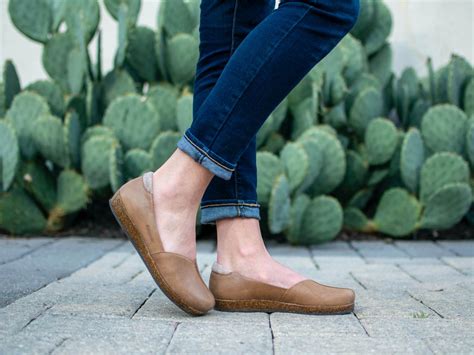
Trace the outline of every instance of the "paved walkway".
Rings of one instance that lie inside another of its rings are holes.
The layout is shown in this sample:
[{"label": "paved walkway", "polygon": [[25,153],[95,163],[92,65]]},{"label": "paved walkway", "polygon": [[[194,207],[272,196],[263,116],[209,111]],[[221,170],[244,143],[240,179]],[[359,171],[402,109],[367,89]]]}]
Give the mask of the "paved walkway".
[{"label": "paved walkway", "polygon": [[[349,315],[329,316],[309,316],[279,313],[223,313],[214,311],[203,317],[190,317],[173,305],[157,288],[129,243],[122,240],[106,240],[83,238],[49,239],[0,239],[0,354],[36,353],[41,354],[69,354],[202,353],[295,354],[316,353],[451,354],[474,353],[474,277],[474,242],[399,242],[392,244],[382,242],[337,242],[311,248],[270,245],[270,251],[275,257],[308,276],[322,282],[355,288],[357,294],[355,312]],[[213,243],[202,241],[199,245],[199,264],[206,281],[215,256]]]}]

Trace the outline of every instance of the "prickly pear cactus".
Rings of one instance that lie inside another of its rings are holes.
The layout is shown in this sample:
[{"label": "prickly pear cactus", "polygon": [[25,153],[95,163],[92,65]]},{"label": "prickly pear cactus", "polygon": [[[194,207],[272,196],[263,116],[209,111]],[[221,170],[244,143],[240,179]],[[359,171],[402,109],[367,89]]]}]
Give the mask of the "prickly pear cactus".
[{"label": "prickly pear cactus", "polygon": [[273,233],[281,233],[287,226],[290,219],[290,208],[291,204],[290,195],[290,187],[287,179],[284,174],[281,174],[275,178],[272,188],[269,201],[268,216],[269,230]]},{"label": "prickly pear cactus", "polygon": [[427,147],[434,152],[449,151],[463,155],[465,140],[465,133],[467,129],[467,118],[463,111],[455,106],[448,104],[442,104],[434,106],[428,110],[422,119],[421,126],[421,130],[424,141]]},{"label": "prickly pear cactus", "polygon": [[381,118],[376,118],[370,122],[365,133],[365,142],[367,149],[367,157],[370,164],[382,164],[390,160],[394,153],[398,142],[398,136],[396,127],[391,121]]},{"label": "prickly pear cactus", "polygon": [[439,229],[444,229],[449,228],[459,222],[468,211],[473,201],[472,191],[470,186],[466,183],[449,183],[446,184],[431,195],[427,200],[425,209],[420,223],[422,228]]},{"label": "prickly pear cactus", "polygon": [[158,114],[149,103],[137,95],[128,95],[123,97],[118,98],[111,103],[106,112],[103,121],[104,125],[111,128],[125,149],[140,148],[145,150],[149,149],[153,140],[160,131],[160,119]]},{"label": "prickly pear cactus", "polygon": [[431,195],[448,183],[469,183],[470,174],[469,167],[466,161],[460,156],[456,154],[448,152],[441,152],[433,155],[427,159],[421,168],[420,177],[420,200],[425,204]]},{"label": "prickly pear cactus", "polygon": [[334,238],[341,230],[343,222],[343,211],[338,201],[334,197],[322,195],[315,198],[310,202],[305,210],[302,221],[299,244],[314,244],[328,241]]},{"label": "prickly pear cactus", "polygon": [[0,163],[1,161],[2,187],[3,191],[7,191],[12,183],[15,176],[19,160],[19,148],[18,141],[13,128],[11,124],[0,119],[0,140],[3,144],[0,144]]},{"label": "prickly pear cactus", "polygon": [[417,199],[409,194],[406,190],[399,188],[393,188],[386,191],[381,198],[374,217],[373,222],[377,230],[395,236],[404,236],[412,232],[416,229],[421,210],[421,206]]},{"label": "prickly pear cactus", "polygon": [[270,198],[270,196],[274,183],[275,179],[283,172],[283,167],[281,163],[279,158],[275,155],[269,152],[258,152],[256,157],[257,163],[257,179],[258,183],[257,188],[257,192],[258,198],[261,204],[267,204]]},{"label": "prickly pear cactus", "polygon": [[39,119],[42,115],[49,114],[49,108],[47,102],[40,96],[34,93],[28,92],[23,92],[15,97],[10,108],[6,113],[6,119],[13,127],[17,135],[22,156],[26,158],[32,158],[36,152],[36,148],[34,144],[34,122]]},{"label": "prickly pear cactus", "polygon": [[423,141],[420,132],[415,128],[413,128],[408,131],[404,137],[401,149],[400,158],[400,171],[404,184],[413,192],[417,192],[419,181],[420,170],[425,158],[425,153]]}]

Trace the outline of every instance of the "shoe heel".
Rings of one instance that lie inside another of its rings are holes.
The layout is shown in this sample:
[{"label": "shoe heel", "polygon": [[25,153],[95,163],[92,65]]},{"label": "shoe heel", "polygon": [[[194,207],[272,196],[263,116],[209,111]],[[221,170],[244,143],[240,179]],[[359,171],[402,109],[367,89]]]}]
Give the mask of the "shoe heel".
[{"label": "shoe heel", "polygon": [[133,225],[126,212],[125,207],[122,201],[120,194],[120,190],[118,190],[109,201],[109,205],[112,212],[117,222],[120,226],[122,230],[129,240],[134,241],[133,235],[138,235],[138,232]]}]

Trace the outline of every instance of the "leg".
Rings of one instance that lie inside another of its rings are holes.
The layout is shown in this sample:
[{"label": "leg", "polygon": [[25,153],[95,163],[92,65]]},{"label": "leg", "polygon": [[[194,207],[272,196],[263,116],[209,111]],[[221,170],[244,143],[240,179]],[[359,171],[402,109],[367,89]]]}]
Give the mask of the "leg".
[{"label": "leg", "polygon": [[[255,160],[255,148],[250,144],[248,149],[242,156],[239,170],[252,179],[238,179],[238,173],[228,182],[217,177],[213,179],[211,173],[194,162],[185,154],[177,149],[170,159],[154,173],[154,195],[155,215],[158,231],[162,237],[165,250],[194,258],[196,253],[195,221],[197,209],[201,200],[206,207],[201,215],[203,222],[214,222],[216,216],[244,215],[258,217],[259,208],[246,206],[250,202],[256,202],[255,183],[256,179]],[[200,53],[194,90],[194,106],[194,116],[213,88],[233,52],[252,29],[266,17],[274,8],[275,0],[201,0],[200,45]],[[244,205],[228,207],[228,204],[240,199],[239,196],[245,196]],[[235,189],[238,185],[239,195]],[[210,186],[206,189],[211,180]],[[213,207],[217,203],[217,208]]]},{"label": "leg", "polygon": [[193,226],[189,228],[204,192],[214,175],[229,181],[236,168],[238,161],[267,117],[293,88],[342,38],[354,25],[358,12],[358,0],[309,0],[301,1],[287,0],[256,27],[242,42],[230,59],[209,95],[200,108],[191,126],[178,143],[178,149],[155,174],[154,181],[158,190],[155,199],[158,228],[167,241],[164,246],[169,251],[188,253],[190,248],[195,250]]},{"label": "leg", "polygon": [[[197,66],[196,80],[194,86],[194,110],[194,117],[215,85],[232,54],[251,30],[272,12],[275,6],[275,0],[238,0],[226,1],[204,0],[201,6],[200,47],[200,56]],[[257,203],[256,188],[256,137],[253,137],[250,144],[241,156],[238,162],[234,173],[229,180],[224,180],[218,177],[214,177],[208,186],[201,202],[201,223],[214,223],[218,219],[234,217],[245,217],[260,218],[259,207]]]}]

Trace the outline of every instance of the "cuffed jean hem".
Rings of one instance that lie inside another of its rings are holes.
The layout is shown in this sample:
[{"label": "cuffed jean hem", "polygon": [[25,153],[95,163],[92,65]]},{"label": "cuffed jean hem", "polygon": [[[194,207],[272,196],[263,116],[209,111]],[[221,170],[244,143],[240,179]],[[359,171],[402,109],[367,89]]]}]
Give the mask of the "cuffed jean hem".
[{"label": "cuffed jean hem", "polygon": [[235,170],[235,166],[227,162],[212,152],[188,131],[186,131],[177,143],[177,147],[190,156],[194,160],[206,168],[215,175],[226,180],[230,180],[232,174]]},{"label": "cuffed jean hem", "polygon": [[201,204],[201,224],[215,224],[216,221],[220,219],[229,218],[241,217],[246,218],[254,218],[260,220],[260,205],[257,203],[248,202],[244,201],[228,201],[230,202],[209,203],[205,203]]}]

